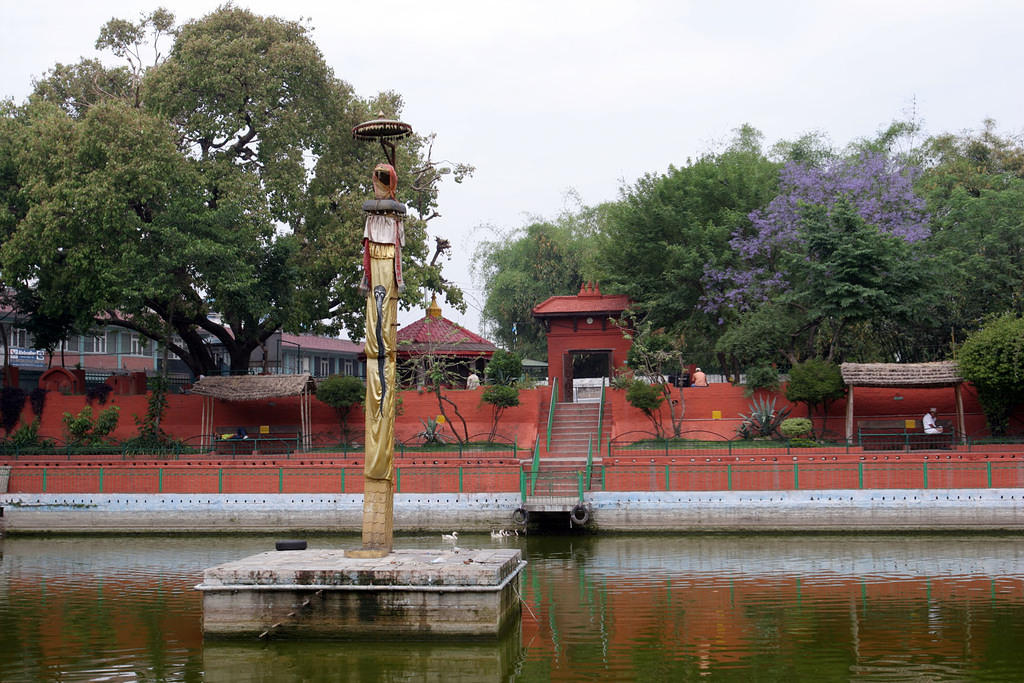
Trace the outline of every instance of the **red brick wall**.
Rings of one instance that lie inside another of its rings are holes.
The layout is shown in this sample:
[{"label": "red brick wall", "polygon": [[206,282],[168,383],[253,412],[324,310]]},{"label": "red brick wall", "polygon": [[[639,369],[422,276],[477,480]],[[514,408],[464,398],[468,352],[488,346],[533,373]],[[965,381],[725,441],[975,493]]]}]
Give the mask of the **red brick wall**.
[{"label": "red brick wall", "polygon": [[[734,437],[740,413],[747,413],[752,399],[744,396],[743,388],[725,384],[713,384],[705,388],[686,388],[681,390],[685,405],[684,432],[695,439],[708,434],[729,438]],[[879,389],[857,388],[855,396],[856,419],[919,419],[929,407],[936,407],[942,419],[953,419],[956,414],[953,389]],[[273,425],[279,428],[298,425],[300,421],[297,397],[254,402],[215,402],[214,427]],[[546,429],[548,386],[520,392],[520,406],[506,410],[499,425],[498,433],[529,449],[540,430]],[[201,429],[202,397],[188,395],[171,395],[162,428],[177,439],[188,439],[199,436]],[[440,413],[434,394],[403,391],[402,410],[396,422],[396,439],[400,442],[408,440],[423,429],[420,418],[435,417]],[[490,432],[492,408],[481,401],[482,390],[448,390],[445,395],[456,403],[465,419],[471,436]],[[611,434],[614,439],[633,431],[649,432],[653,429],[643,413],[626,403],[624,391],[609,388],[607,395],[613,421]],[[40,432],[45,437],[63,438],[62,416],[65,411],[76,415],[86,403],[84,395],[70,396],[48,392]],[[120,406],[120,424],[113,437],[126,440],[138,434],[134,416],[144,417],[147,405],[145,396],[110,395],[106,406],[93,405],[94,413],[110,405]],[[311,415],[314,434],[323,435],[325,440],[339,437],[340,430],[334,410],[313,398]],[[985,421],[973,389],[965,385],[963,391],[968,435],[986,435]],[[845,399],[831,405],[826,428],[834,434],[843,435],[845,415]],[[361,411],[354,409],[349,419],[352,431],[360,435],[364,426]],[[33,415],[27,401],[21,421],[32,421]],[[793,406],[792,416],[806,416],[806,408]],[[790,406],[780,393],[776,407]],[[446,410],[450,418],[462,426],[452,410]],[[815,415],[816,429],[821,429],[821,415]],[[673,397],[678,401],[680,389],[673,389]],[[719,420],[712,416],[716,409],[722,415]],[[451,435],[451,425],[445,427],[443,433]],[[666,420],[668,411],[663,407]]]}]

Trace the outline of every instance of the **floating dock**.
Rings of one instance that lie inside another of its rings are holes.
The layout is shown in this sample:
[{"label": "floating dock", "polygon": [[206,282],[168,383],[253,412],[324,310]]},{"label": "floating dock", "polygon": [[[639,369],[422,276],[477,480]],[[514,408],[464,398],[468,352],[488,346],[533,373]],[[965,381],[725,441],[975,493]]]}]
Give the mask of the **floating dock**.
[{"label": "floating dock", "polygon": [[397,550],[380,559],[348,558],[342,549],[314,549],[265,552],[204,570],[203,582],[195,588],[203,593],[203,635],[218,638],[432,638],[436,637],[495,638],[520,618],[519,576],[525,565],[519,549],[471,549],[450,548],[434,550]]}]

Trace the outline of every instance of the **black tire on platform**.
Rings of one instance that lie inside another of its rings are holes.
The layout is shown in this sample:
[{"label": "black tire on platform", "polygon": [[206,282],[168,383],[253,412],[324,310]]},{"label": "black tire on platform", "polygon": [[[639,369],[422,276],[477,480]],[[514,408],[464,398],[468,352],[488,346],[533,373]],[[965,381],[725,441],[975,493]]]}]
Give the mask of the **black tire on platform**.
[{"label": "black tire on platform", "polygon": [[570,515],[572,523],[581,526],[586,525],[590,518],[590,513],[588,508],[582,504],[578,504],[572,508]]},{"label": "black tire on platform", "polygon": [[275,542],[275,547],[277,551],[298,550],[303,550],[307,549],[307,541],[303,540],[280,540]]},{"label": "black tire on platform", "polygon": [[528,511],[524,508],[520,507],[515,510],[512,515],[512,520],[514,524],[521,526],[525,526],[528,521],[529,515]]}]

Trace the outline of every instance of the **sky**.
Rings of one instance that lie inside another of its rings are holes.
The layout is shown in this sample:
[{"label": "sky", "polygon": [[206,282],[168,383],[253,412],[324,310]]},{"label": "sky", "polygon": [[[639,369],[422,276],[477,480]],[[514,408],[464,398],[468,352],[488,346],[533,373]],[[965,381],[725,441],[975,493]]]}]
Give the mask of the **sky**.
[{"label": "sky", "polygon": [[[336,74],[365,98],[387,89],[402,93],[406,106],[401,118],[421,133],[437,133],[433,159],[473,164],[476,174],[459,185],[447,180],[440,191],[440,217],[430,222],[429,233],[450,239],[454,247],[444,275],[464,289],[469,307],[464,315],[441,302],[444,316],[479,332],[483,285],[471,275],[474,250],[482,240],[503,240],[537,219],[554,219],[561,211],[617,199],[621,190],[647,173],[660,173],[726,145],[737,127],[747,123],[763,132],[766,145],[821,130],[837,147],[874,134],[895,120],[918,119],[929,134],[977,129],[990,117],[1004,134],[1024,131],[1024,93],[1017,76],[1024,57],[1024,3],[1017,1],[894,0],[796,1],[630,0],[471,2],[459,0],[356,2],[238,0],[235,4],[259,14],[309,20],[313,38]],[[23,102],[36,79],[57,63],[73,63],[85,56],[117,61],[93,48],[101,26],[112,17],[132,19],[163,5],[181,22],[202,17],[222,3],[202,0],[169,0],[148,5],[132,0],[0,2],[0,96]],[[400,313],[400,325],[422,317],[423,310]]]}]

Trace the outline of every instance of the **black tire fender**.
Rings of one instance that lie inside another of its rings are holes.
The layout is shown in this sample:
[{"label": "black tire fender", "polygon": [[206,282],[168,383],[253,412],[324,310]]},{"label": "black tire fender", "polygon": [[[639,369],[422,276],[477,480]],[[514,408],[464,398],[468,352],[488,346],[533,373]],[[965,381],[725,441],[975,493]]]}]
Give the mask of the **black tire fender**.
[{"label": "black tire fender", "polygon": [[525,508],[521,507],[515,510],[512,514],[512,520],[516,525],[523,526],[527,524],[529,517],[528,511]]},{"label": "black tire fender", "polygon": [[280,540],[275,542],[275,549],[278,551],[299,550],[303,550],[307,549],[307,541],[303,540]]},{"label": "black tire fender", "polygon": [[577,504],[571,509],[570,516],[572,523],[581,526],[586,525],[590,518],[590,512],[587,506],[581,504]]}]

